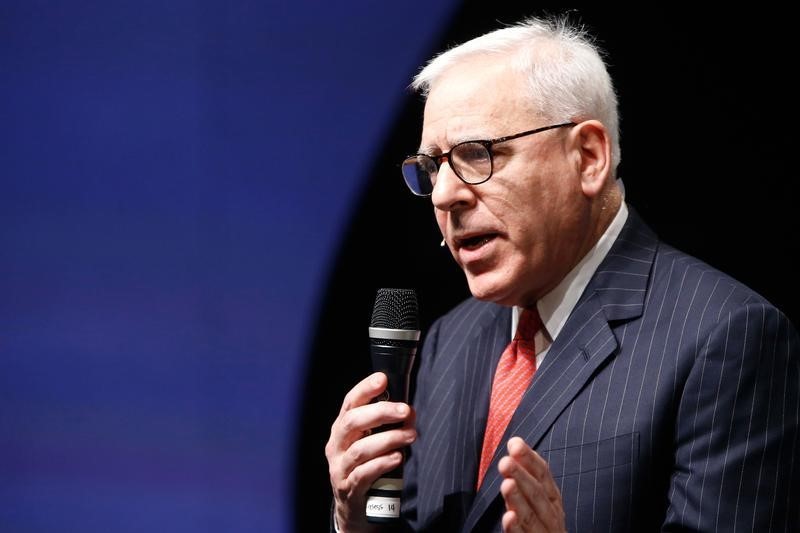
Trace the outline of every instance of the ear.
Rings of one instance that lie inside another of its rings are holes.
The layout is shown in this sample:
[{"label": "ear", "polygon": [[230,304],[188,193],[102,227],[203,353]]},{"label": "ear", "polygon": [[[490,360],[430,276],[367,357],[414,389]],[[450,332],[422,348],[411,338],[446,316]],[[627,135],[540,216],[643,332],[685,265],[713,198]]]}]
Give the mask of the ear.
[{"label": "ear", "polygon": [[590,198],[597,196],[604,188],[611,175],[611,144],[609,132],[602,123],[596,120],[589,120],[577,124],[570,133],[573,139],[573,146],[576,150],[579,158],[578,162],[582,189],[585,195]]}]

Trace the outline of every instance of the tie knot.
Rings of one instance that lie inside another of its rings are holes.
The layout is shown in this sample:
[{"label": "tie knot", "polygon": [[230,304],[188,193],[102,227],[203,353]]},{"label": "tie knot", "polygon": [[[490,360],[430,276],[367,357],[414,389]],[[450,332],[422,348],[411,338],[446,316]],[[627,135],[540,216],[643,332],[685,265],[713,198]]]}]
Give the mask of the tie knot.
[{"label": "tie knot", "polygon": [[516,332],[513,340],[533,341],[536,334],[541,328],[543,324],[539,315],[538,311],[535,307],[531,309],[525,308],[520,314]]}]

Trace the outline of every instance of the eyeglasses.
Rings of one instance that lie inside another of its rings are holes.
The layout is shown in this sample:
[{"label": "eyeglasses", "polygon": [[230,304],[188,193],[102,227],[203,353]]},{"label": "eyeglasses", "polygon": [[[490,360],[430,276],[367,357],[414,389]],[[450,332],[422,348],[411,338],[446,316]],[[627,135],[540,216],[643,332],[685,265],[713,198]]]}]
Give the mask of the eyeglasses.
[{"label": "eyeglasses", "polygon": [[405,182],[413,194],[420,196],[427,196],[432,194],[438,172],[443,162],[447,161],[454,172],[464,183],[474,185],[484,183],[491,178],[493,171],[493,159],[492,146],[499,143],[553,129],[574,126],[573,121],[542,127],[507,136],[489,140],[474,140],[462,142],[455,145],[447,152],[440,155],[417,154],[409,156],[401,163],[402,172]]}]

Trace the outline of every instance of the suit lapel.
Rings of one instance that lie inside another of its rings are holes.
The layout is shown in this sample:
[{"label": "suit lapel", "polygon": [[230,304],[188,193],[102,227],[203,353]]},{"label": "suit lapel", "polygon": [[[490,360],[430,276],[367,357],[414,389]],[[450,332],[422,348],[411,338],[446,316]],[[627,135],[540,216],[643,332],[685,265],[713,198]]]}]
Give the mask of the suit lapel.
[{"label": "suit lapel", "polygon": [[499,459],[506,454],[505,443],[513,436],[521,436],[531,447],[536,448],[552,424],[591,380],[596,371],[616,352],[618,344],[609,322],[630,319],[641,315],[656,244],[655,237],[632,210],[627,222],[616,242],[593,277],[549,351],[509,424],[467,518],[463,531],[472,531],[489,508],[500,497],[499,488],[502,479],[497,470]]},{"label": "suit lapel", "polygon": [[471,476],[461,476],[469,479],[468,489],[474,490],[477,479],[477,472],[489,407],[493,377],[501,355],[510,340],[511,332],[511,308],[502,308],[493,326],[484,331],[475,357],[481,361],[469,361],[469,369],[480,367],[482,373],[478,379],[479,387],[465,390],[465,396],[470,398],[469,403],[473,420],[470,437],[474,447],[470,451],[471,464],[465,463],[465,467],[469,465]]},{"label": "suit lapel", "polygon": [[455,442],[464,443],[465,454],[461,463],[462,471],[453,477],[460,486],[452,488],[469,493],[473,493],[477,477],[478,462],[485,428],[491,389],[492,378],[501,354],[509,341],[511,324],[511,309],[498,306],[492,306],[493,311],[482,323],[473,340],[467,343],[467,348],[458,371],[462,374],[452,378],[465,383],[461,395],[461,405],[465,405],[470,422],[466,427],[460,423]]},{"label": "suit lapel", "polygon": [[595,370],[608,359],[617,347],[617,342],[595,298],[591,298],[575,309],[572,315],[551,348],[514,414],[495,454],[467,519],[465,531],[470,531],[492,502],[499,497],[499,487],[502,479],[497,469],[499,459],[506,454],[505,443],[513,436],[520,436],[531,446],[535,448],[553,422],[591,378]]},{"label": "suit lapel", "polygon": [[[509,308],[473,300],[452,318],[438,351],[448,356],[434,362],[426,377],[433,381],[426,385],[433,395],[427,405],[420,405],[420,431],[422,447],[414,452],[425,458],[419,476],[421,501],[417,505],[424,516],[436,516],[436,520],[428,526],[433,530],[457,530],[463,523],[475,497],[475,485],[493,373],[501,352],[509,340],[511,312]],[[446,392],[453,386],[452,393]]]}]

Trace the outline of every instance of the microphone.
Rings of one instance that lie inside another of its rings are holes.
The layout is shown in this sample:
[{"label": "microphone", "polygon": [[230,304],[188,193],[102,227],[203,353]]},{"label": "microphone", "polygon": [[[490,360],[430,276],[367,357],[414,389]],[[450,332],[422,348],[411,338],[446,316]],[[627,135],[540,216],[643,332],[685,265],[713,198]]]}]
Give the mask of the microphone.
[{"label": "microphone", "polygon": [[[388,378],[387,390],[375,400],[380,401],[384,400],[408,403],[409,395],[410,375],[417,349],[420,336],[416,291],[410,289],[378,289],[369,330],[371,359],[373,370],[383,372]],[[367,521],[374,523],[391,523],[399,521],[401,493],[403,486],[403,462],[397,468],[385,473],[373,483],[367,494],[366,509]],[[389,424],[376,428],[377,432],[399,427],[403,424]]]}]

